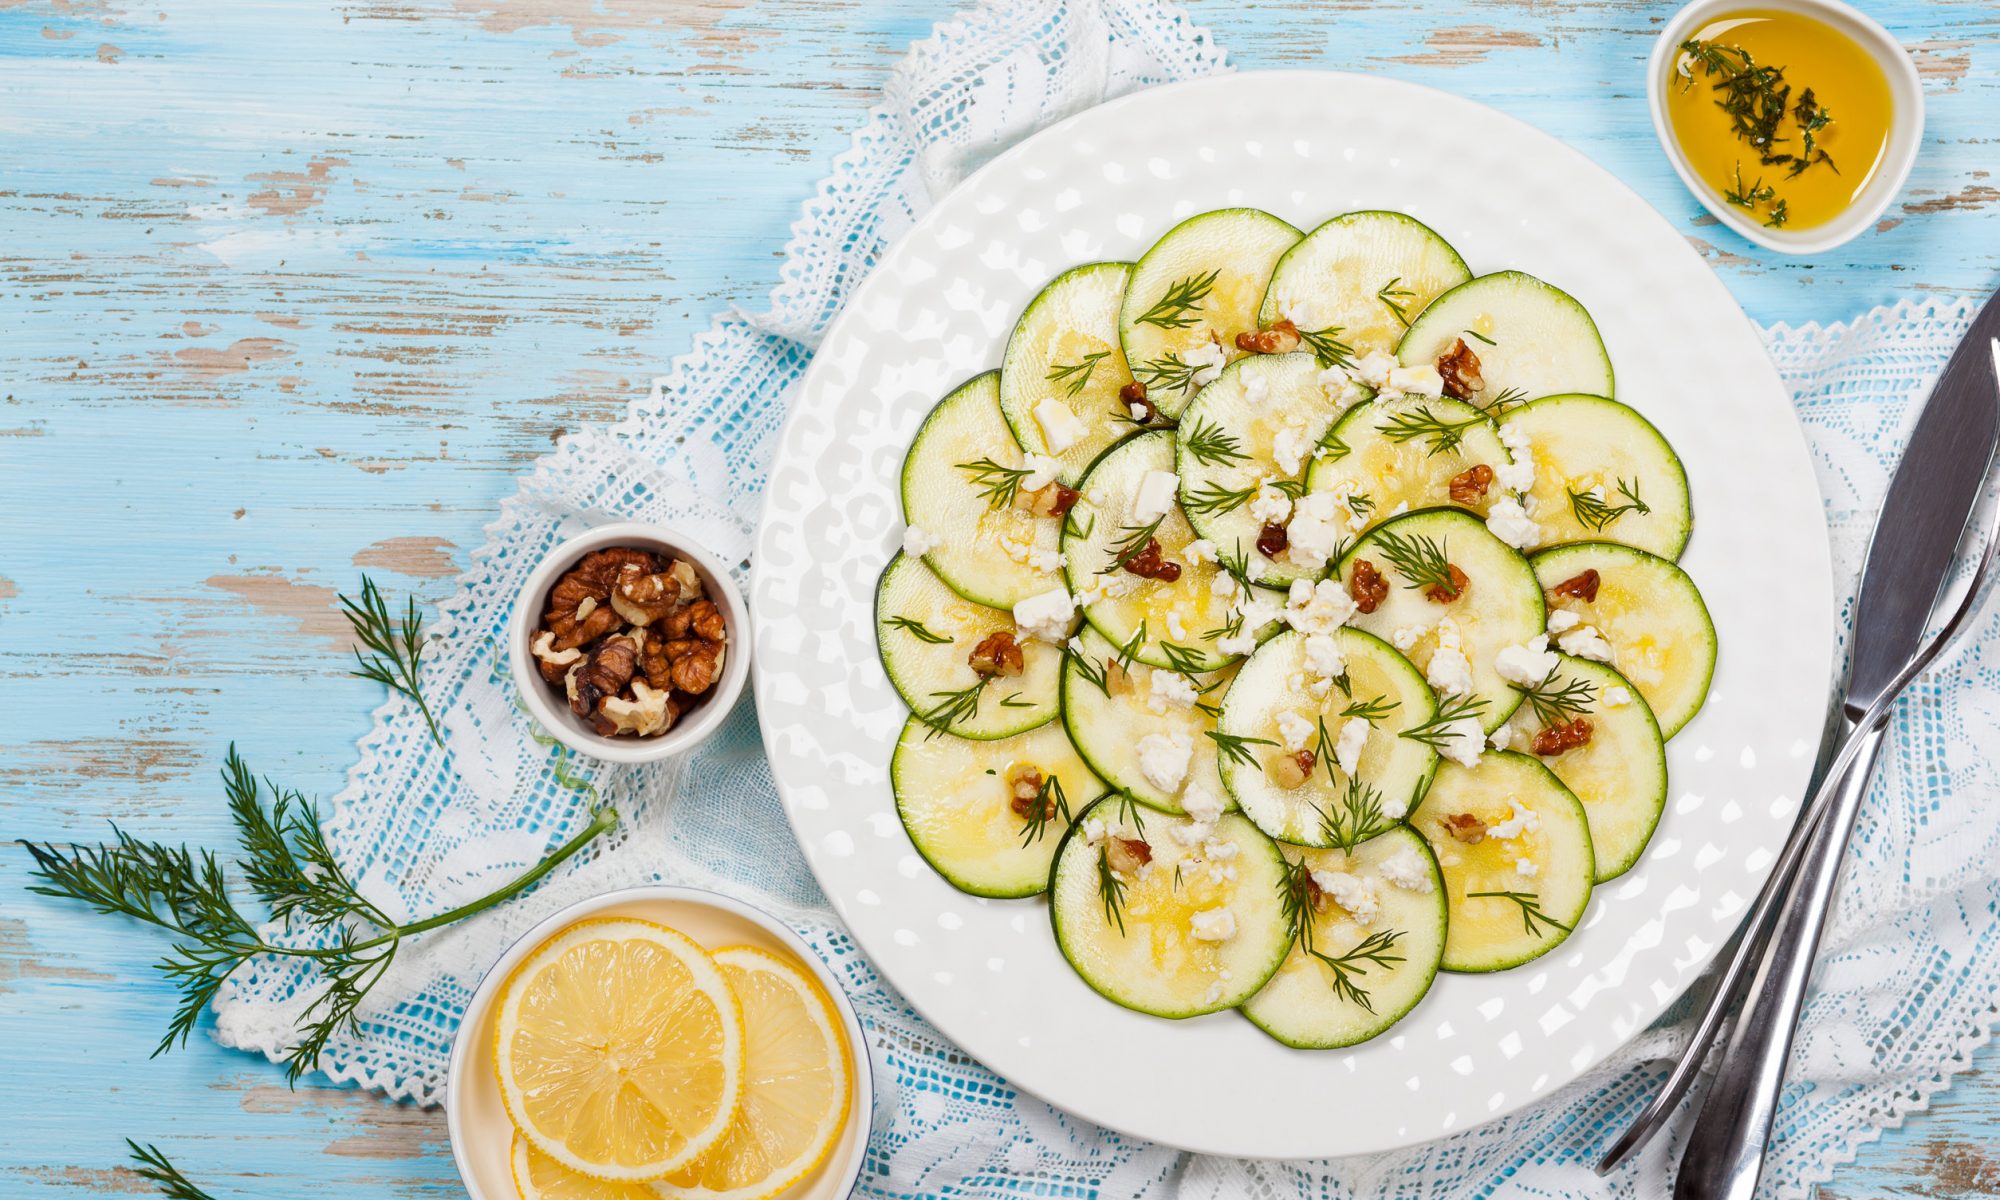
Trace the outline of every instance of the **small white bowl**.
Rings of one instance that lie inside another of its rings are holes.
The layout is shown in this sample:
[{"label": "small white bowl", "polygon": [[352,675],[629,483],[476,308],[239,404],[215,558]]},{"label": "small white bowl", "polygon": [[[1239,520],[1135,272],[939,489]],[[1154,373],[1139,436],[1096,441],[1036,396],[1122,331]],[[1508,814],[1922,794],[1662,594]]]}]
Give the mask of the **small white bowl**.
[{"label": "small white bowl", "polygon": [[[748,613],[741,594],[723,565],[707,552],[664,527],[640,522],[624,522],[595,527],[554,547],[529,577],[515,603],[507,634],[513,682],[532,717],[563,743],[583,755],[619,763],[650,763],[678,754],[695,745],[717,729],[741,695],[748,677]],[[539,674],[532,651],[549,591],[565,572],[592,551],[616,546],[633,546],[689,561],[700,575],[707,594],[723,614],[728,639],[721,674],[701,703],[664,733],[653,737],[606,737],[595,732]]]},{"label": "small white bowl", "polygon": [[[1905,50],[1882,25],[1840,0],[1694,0],[1669,20],[1658,37],[1648,63],[1647,89],[1654,128],[1663,150],[1688,189],[1720,221],[1753,243],[1781,253],[1800,255],[1819,253],[1850,241],[1878,220],[1906,183],[1921,143],[1924,124],[1924,98],[1915,65]],[[1667,81],[1681,43],[1697,29],[1720,16],[1747,11],[1773,11],[1803,15],[1833,27],[1865,49],[1884,72],[1895,108],[1884,161],[1860,196],[1840,215],[1821,226],[1802,230],[1770,229],[1725,202],[1694,173],[1673,135],[1665,105]]]},{"label": "small white bowl", "polygon": [[780,921],[759,909],[718,894],[685,887],[653,886],[614,891],[565,908],[530,929],[489,969],[467,1006],[449,1057],[444,1104],[454,1162],[472,1200],[516,1200],[510,1158],[513,1130],[493,1074],[494,1008],[501,986],[521,960],[564,927],[588,917],[627,916],[668,924],[709,948],[747,944],[788,955],[807,966],[833,1000],[854,1065],[850,1113],[839,1142],[819,1169],[786,1193],[784,1200],[841,1200],[851,1193],[865,1160],[873,1107],[872,1059],[854,1009],[837,979],[808,945]]}]

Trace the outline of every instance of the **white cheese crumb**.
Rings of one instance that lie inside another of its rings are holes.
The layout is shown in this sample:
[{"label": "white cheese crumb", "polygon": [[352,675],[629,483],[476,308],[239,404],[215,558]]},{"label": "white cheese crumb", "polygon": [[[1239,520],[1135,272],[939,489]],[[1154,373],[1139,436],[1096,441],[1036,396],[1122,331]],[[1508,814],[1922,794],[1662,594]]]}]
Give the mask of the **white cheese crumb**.
[{"label": "white cheese crumb", "polygon": [[901,544],[904,552],[914,557],[919,557],[928,553],[942,544],[942,538],[921,526],[913,525],[906,527]]},{"label": "white cheese crumb", "polygon": [[1335,578],[1313,581],[1302,579],[1294,581],[1289,589],[1284,617],[1291,627],[1306,633],[1330,633],[1344,624],[1356,612],[1354,601]]},{"label": "white cheese crumb", "polygon": [[1305,665],[1310,673],[1322,679],[1331,679],[1342,675],[1346,669],[1346,662],[1340,642],[1329,634],[1311,634],[1306,637],[1304,648]]},{"label": "white cheese crumb", "polygon": [[1107,827],[1101,819],[1094,817],[1089,817],[1082,824],[1082,834],[1087,845],[1096,846],[1104,840],[1108,833]]},{"label": "white cheese crumb", "polygon": [[1145,404],[1133,403],[1127,406],[1128,414],[1134,422],[1143,423],[1149,420],[1149,413]]},{"label": "white cheese crumb", "polygon": [[1490,826],[1486,835],[1502,842],[1520,837],[1523,833],[1537,831],[1540,825],[1538,814],[1520,804],[1519,800],[1509,797],[1511,813],[1508,819]]},{"label": "white cheese crumb", "polygon": [[1352,515],[1333,494],[1317,491],[1302,497],[1293,505],[1293,514],[1287,530],[1288,541],[1287,556],[1296,565],[1317,570],[1344,547],[1348,518]]},{"label": "white cheese crumb", "polygon": [[1222,998],[1224,991],[1221,982],[1212,982],[1205,994],[1204,1003],[1210,1005],[1218,1004]]},{"label": "white cheese crumb", "polygon": [[1410,625],[1394,628],[1389,639],[1398,652],[1408,653],[1423,636],[1430,632],[1430,627],[1422,625]]},{"label": "white cheese crumb", "polygon": [[1243,631],[1232,635],[1225,635],[1217,639],[1215,644],[1219,653],[1226,655],[1248,655],[1256,649],[1258,644],[1255,633],[1246,627]]},{"label": "white cheese crumb", "polygon": [[1391,355],[1379,350],[1372,350],[1354,362],[1353,372],[1362,382],[1373,388],[1380,390],[1388,385],[1392,373],[1398,365]]},{"label": "white cheese crumb", "polygon": [[1236,918],[1231,910],[1220,908],[1195,912],[1190,919],[1190,928],[1194,939],[1206,941],[1224,941],[1233,937],[1237,930]]},{"label": "white cheese crumb", "polygon": [[1053,397],[1045,397],[1031,410],[1040,427],[1049,450],[1054,454],[1062,454],[1087,434],[1087,427],[1063,402]]},{"label": "white cheese crumb", "polygon": [[1263,373],[1254,371],[1246,371],[1241,374],[1244,400],[1253,408],[1261,408],[1268,399],[1269,383]]},{"label": "white cheese crumb", "polygon": [[1292,512],[1292,502],[1285,494],[1267,483],[1261,487],[1249,506],[1249,515],[1260,524],[1283,523]]},{"label": "white cheese crumb", "polygon": [[1138,741],[1137,748],[1142,775],[1156,787],[1168,792],[1177,790],[1186,776],[1193,749],[1192,741],[1185,733],[1149,734]]},{"label": "white cheese crumb", "polygon": [[1511,683],[1527,686],[1539,684],[1557,668],[1558,660],[1556,654],[1548,649],[1548,636],[1538,635],[1527,643],[1505,647],[1495,657],[1494,666],[1497,673]]},{"label": "white cheese crumb", "polygon": [[[1218,562],[1217,547],[1213,541],[1206,539],[1197,539],[1188,543],[1183,549],[1182,554],[1185,561],[1192,565]],[[1232,578],[1225,573],[1217,578]]]},{"label": "white cheese crumb", "polygon": [[1488,529],[1503,542],[1517,549],[1527,548],[1540,540],[1541,531],[1538,525],[1529,517],[1519,501],[1510,496],[1503,496],[1491,505],[1486,522]]},{"label": "white cheese crumb", "polygon": [[1191,681],[1184,675],[1168,670],[1154,669],[1151,674],[1148,704],[1154,713],[1163,714],[1171,707],[1184,709],[1192,707],[1199,697],[1199,693]]},{"label": "white cheese crumb", "polygon": [[1351,777],[1357,774],[1361,755],[1371,730],[1369,722],[1358,717],[1349,719],[1342,728],[1334,750],[1335,761],[1341,772]]},{"label": "white cheese crumb", "polygon": [[1142,476],[1135,493],[1132,509],[1133,521],[1139,525],[1146,525],[1162,518],[1174,506],[1179,480],[1178,475],[1170,471],[1149,470]]},{"label": "white cheese crumb", "polygon": [[1345,872],[1315,870],[1310,874],[1313,882],[1351,916],[1357,924],[1365,926],[1373,923],[1379,913],[1379,901],[1374,886],[1370,880]]},{"label": "white cheese crumb", "polygon": [[1074,600],[1064,588],[1057,587],[1025,599],[1016,604],[1012,610],[1016,627],[1027,636],[1057,645],[1066,638],[1075,609]]},{"label": "white cheese crumb", "polygon": [[1165,620],[1169,636],[1176,642],[1183,643],[1188,640],[1188,634],[1184,622],[1177,609],[1166,611]]},{"label": "white cheese crumb", "polygon": [[1317,331],[1325,327],[1325,322],[1320,319],[1320,314],[1311,299],[1302,298],[1289,301],[1281,305],[1279,310],[1284,319],[1291,321],[1298,329],[1306,331]]},{"label": "white cheese crumb", "polygon": [[1499,439],[1510,453],[1511,462],[1494,465],[1495,478],[1503,487],[1515,492],[1527,492],[1533,487],[1535,474],[1532,440],[1524,429],[1512,423],[1504,423],[1499,429]]},{"label": "white cheese crumb", "polygon": [[1529,878],[1538,875],[1538,866],[1533,860],[1523,857],[1516,860],[1514,866],[1515,871],[1520,877]]},{"label": "white cheese crumb", "polygon": [[1281,471],[1290,477],[1299,474],[1307,454],[1312,450],[1314,443],[1302,430],[1294,426],[1288,426],[1279,431],[1274,438],[1272,450],[1274,461]]},{"label": "white cheese crumb", "polygon": [[1491,734],[1488,739],[1491,748],[1497,751],[1505,751],[1511,749],[1516,738],[1512,724],[1503,724]]},{"label": "white cheese crumb", "polygon": [[1182,362],[1190,367],[1196,368],[1191,377],[1191,388],[1197,389],[1205,386],[1217,377],[1227,363],[1227,356],[1222,347],[1212,342],[1204,342],[1181,354]]},{"label": "white cheese crumb", "polygon": [[1457,696],[1470,694],[1474,687],[1470,662],[1461,648],[1456,645],[1446,645],[1441,637],[1439,645],[1433,652],[1425,670],[1426,681],[1442,695]]},{"label": "white cheese crumb", "polygon": [[1276,724],[1281,741],[1287,751],[1296,751],[1305,747],[1316,731],[1316,725],[1298,713],[1288,710],[1279,712],[1276,718]]},{"label": "white cheese crumb", "polygon": [[1603,703],[1606,708],[1617,708],[1629,705],[1632,701],[1632,694],[1629,689],[1621,685],[1614,685],[1604,690]]},{"label": "white cheese crumb", "polygon": [[1334,365],[1321,370],[1316,377],[1316,382],[1320,385],[1330,401],[1343,410],[1364,399],[1366,394],[1357,378],[1344,366]]},{"label": "white cheese crumb", "polygon": [[1439,741],[1438,751],[1442,756],[1459,765],[1469,768],[1476,766],[1485,746],[1485,737],[1477,718],[1465,717],[1438,727]]},{"label": "white cheese crumb", "polygon": [[1182,798],[1182,804],[1187,816],[1199,825],[1212,826],[1219,820],[1224,810],[1224,800],[1200,780],[1189,782]]},{"label": "white cheese crumb", "polygon": [[1380,875],[1393,885],[1404,890],[1427,894],[1433,890],[1432,872],[1424,858],[1412,847],[1406,845],[1383,861],[1378,868]]},{"label": "white cheese crumb", "polygon": [[1018,487],[1029,492],[1037,491],[1056,481],[1062,469],[1061,464],[1055,459],[1046,455],[1030,453],[1026,456],[1023,465],[1029,473],[1020,480]]},{"label": "white cheese crumb", "polygon": [[1594,628],[1589,626],[1581,626],[1559,636],[1558,644],[1563,652],[1574,656],[1608,663],[1613,660],[1613,649],[1606,639]]},{"label": "white cheese crumb", "polygon": [[1389,369],[1386,382],[1388,389],[1414,395],[1420,395],[1433,398],[1441,396],[1443,391],[1443,378],[1435,365],[1426,363],[1407,367],[1399,366]]},{"label": "white cheese crumb", "polygon": [[1549,613],[1547,626],[1550,635],[1559,635],[1572,629],[1580,624],[1581,619],[1577,613],[1566,609],[1555,609]]}]

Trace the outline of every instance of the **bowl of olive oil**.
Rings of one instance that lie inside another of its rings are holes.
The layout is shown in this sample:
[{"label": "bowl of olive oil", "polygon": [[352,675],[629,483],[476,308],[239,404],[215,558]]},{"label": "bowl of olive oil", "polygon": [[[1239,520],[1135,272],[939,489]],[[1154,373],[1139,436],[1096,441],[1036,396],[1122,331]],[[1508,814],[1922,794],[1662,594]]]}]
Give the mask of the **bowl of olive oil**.
[{"label": "bowl of olive oil", "polygon": [[1870,227],[1902,190],[1923,135],[1923,99],[1914,63],[1891,34],[1866,15],[1838,0],[1694,0],[1666,25],[1650,57],[1648,89],[1653,121],[1663,148],[1687,187],[1718,219],[1752,242],[1783,253],[1812,254],[1843,244]]}]

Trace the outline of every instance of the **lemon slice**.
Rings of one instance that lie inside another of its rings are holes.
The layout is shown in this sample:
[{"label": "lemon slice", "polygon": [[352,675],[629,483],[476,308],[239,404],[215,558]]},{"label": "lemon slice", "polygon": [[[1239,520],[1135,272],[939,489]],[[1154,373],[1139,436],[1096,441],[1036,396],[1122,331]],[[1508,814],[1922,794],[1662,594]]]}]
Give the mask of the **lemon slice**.
[{"label": "lemon slice", "polygon": [[849,1047],[831,1000],[808,971],[788,959],[755,947],[733,947],[715,951],[713,957],[743,1006],[746,1030],[746,1079],[742,1109],[727,1135],[705,1155],[650,1186],[655,1193],[670,1200],[770,1200],[809,1174],[826,1160],[848,1118],[853,1071]]},{"label": "lemon slice", "polygon": [[645,1184],[622,1182],[598,1179],[572,1171],[534,1148],[517,1129],[513,1138],[511,1158],[513,1179],[520,1200],[653,1200],[654,1194]]},{"label": "lemon slice", "polygon": [[628,918],[584,920],[561,931],[529,955],[507,979],[498,1009],[494,1067],[508,1115],[534,1148],[569,1170],[606,1180],[639,1181],[661,1177],[703,1154],[727,1132],[740,1104],[745,1076],[742,1011],[718,967],[695,941],[664,925]]}]

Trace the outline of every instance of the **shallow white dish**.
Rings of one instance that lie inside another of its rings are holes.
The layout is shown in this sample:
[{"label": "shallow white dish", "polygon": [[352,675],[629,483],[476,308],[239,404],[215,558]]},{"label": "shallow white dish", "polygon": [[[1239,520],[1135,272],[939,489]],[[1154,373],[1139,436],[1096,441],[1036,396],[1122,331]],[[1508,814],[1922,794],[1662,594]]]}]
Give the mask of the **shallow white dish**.
[{"label": "shallow white dish", "polygon": [[[1380,78],[1290,71],[1228,76],[1144,92],[1073,117],[1004,154],[937,205],[856,290],[806,376],[771,472],[753,582],[756,693],[767,747],[788,814],[821,885],[876,966],[939,1029],[1012,1083],[1099,1124],[1194,1151],[1249,1157],[1311,1157],[1380,1151],[1462,1131],[1555,1092],[1646,1026],[1695,978],[1736,925],[1766,874],[1806,782],[1833,670],[1833,609],[1826,533],[1814,477],[1787,397],[1748,320],[1695,252],[1642,200],[1580,154],[1522,123],[1458,97]],[[920,860],[896,819],[886,770],[906,712],[878,664],[871,623],[874,582],[900,541],[898,467],[916,425],[938,397],[966,377],[996,365],[1015,316],[1046,279],[1077,262],[1132,258],[1183,216],[1241,203],[1264,207],[1303,227],[1356,208],[1412,212],[1452,242],[1477,273],[1519,267],[1571,291],[1596,317],[1617,370],[1619,396],[1654,420],[1685,457],[1698,528],[1683,562],[1705,592],[1722,641],[1709,706],[1670,746],[1673,793],[1655,840],[1637,869],[1600,889],[1578,933],[1542,961],[1496,977],[1446,976],[1391,1034],[1348,1051],[1290,1051],[1231,1012],[1175,1023],[1120,1009],[1088,990],[1057,953],[1042,901],[983,901],[955,891]]]},{"label": "shallow white dish", "polygon": [[510,1159],[513,1125],[505,1110],[494,1073],[494,1030],[492,1011],[501,987],[521,960],[559,931],[584,918],[618,916],[656,921],[679,930],[709,949],[750,944],[803,962],[832,999],[852,1052],[854,1075],[849,1118],[838,1143],[821,1166],[785,1194],[785,1200],[841,1200],[851,1193],[865,1160],[873,1106],[872,1058],[855,1012],[840,983],[810,947],[780,921],[761,910],[716,893],[678,886],[647,886],[605,893],[562,909],[528,931],[489,970],[466,1007],[448,1062],[445,1108],[453,1159],[471,1200],[517,1200]]}]

